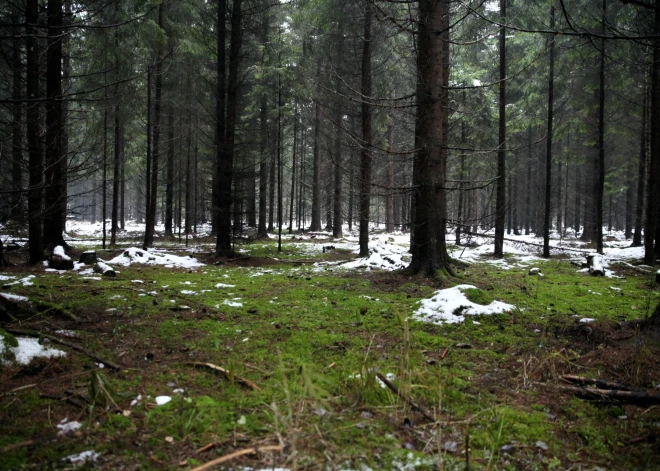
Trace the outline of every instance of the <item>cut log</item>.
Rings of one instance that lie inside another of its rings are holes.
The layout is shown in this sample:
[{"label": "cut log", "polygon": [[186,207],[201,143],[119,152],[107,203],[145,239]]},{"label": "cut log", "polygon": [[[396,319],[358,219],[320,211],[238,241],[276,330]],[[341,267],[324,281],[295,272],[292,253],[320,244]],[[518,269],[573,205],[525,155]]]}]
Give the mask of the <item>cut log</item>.
[{"label": "cut log", "polygon": [[589,269],[589,273],[593,276],[604,276],[605,273],[602,262],[602,257],[598,254],[587,254],[587,265]]},{"label": "cut log", "polygon": [[49,267],[54,269],[61,270],[69,270],[73,269],[74,265],[73,260],[65,252],[64,248],[61,246],[56,246],[53,250],[49,260]]},{"label": "cut log", "polygon": [[98,262],[97,255],[95,251],[84,251],[80,256],[79,262],[88,265],[93,265],[97,263]]},{"label": "cut log", "polygon": [[94,267],[94,271],[103,275],[103,276],[110,277],[116,277],[116,273],[113,268],[101,261],[98,261],[95,265]]}]

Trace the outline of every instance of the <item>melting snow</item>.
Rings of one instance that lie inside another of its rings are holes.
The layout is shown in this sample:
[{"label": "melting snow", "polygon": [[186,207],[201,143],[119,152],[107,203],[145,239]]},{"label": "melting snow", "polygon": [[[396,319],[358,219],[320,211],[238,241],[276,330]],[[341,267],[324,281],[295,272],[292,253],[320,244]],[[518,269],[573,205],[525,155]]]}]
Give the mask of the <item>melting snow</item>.
[{"label": "melting snow", "polygon": [[162,405],[166,404],[172,400],[173,399],[169,396],[157,396],[155,399],[157,405]]},{"label": "melting snow", "polygon": [[135,263],[154,265],[162,265],[168,268],[193,268],[205,266],[196,259],[188,256],[183,257],[166,253],[156,249],[151,249],[147,251],[138,248],[132,247],[127,249],[120,255],[107,262],[113,265],[117,265],[128,266]]},{"label": "melting snow", "polygon": [[65,435],[71,432],[76,431],[82,427],[82,423],[75,421],[71,421],[70,422],[68,418],[64,418],[57,426],[59,430],[58,435]]},{"label": "melting snow", "polygon": [[487,306],[474,303],[468,300],[463,291],[467,289],[476,289],[476,287],[471,285],[459,285],[454,287],[437,291],[432,298],[420,301],[421,307],[414,313],[414,317],[422,321],[436,323],[457,323],[465,321],[465,315],[480,315],[497,314],[509,311],[515,308],[515,306],[498,301],[493,301]]},{"label": "melting snow", "polygon": [[[46,347],[38,343],[38,339],[27,337],[15,337],[18,343],[18,347],[9,347],[9,350],[13,352],[17,363],[24,365],[29,364],[32,359],[36,357],[43,357],[48,358],[55,357],[66,356],[66,352],[57,349]],[[4,352],[6,347],[4,343],[3,337],[0,336],[0,352]]]},{"label": "melting snow", "polygon": [[89,451],[84,451],[78,454],[70,455],[65,458],[64,457],[64,461],[68,461],[74,465],[83,464],[89,462],[94,462],[101,455],[93,450],[87,450]]},{"label": "melting snow", "polygon": [[2,297],[11,302],[29,302],[29,299],[26,297],[9,293],[0,293],[0,297]]}]

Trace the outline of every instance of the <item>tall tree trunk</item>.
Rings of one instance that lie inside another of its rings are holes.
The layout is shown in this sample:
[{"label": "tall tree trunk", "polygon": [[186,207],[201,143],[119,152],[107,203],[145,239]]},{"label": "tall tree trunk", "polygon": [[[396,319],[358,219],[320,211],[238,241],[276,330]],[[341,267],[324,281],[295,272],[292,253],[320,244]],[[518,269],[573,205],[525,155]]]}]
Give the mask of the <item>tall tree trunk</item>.
[{"label": "tall tree trunk", "polygon": [[367,1],[364,11],[364,29],[361,79],[362,109],[361,115],[362,121],[362,135],[360,169],[360,219],[359,242],[359,257],[369,257],[369,252],[368,244],[369,228],[370,192],[371,178],[371,155],[372,121],[370,100],[372,80],[371,73],[372,44],[371,37],[371,6]]},{"label": "tall tree trunk", "polygon": [[394,158],[392,152],[394,152],[395,138],[394,118],[391,114],[388,121],[387,135],[388,137],[388,150],[389,152],[387,156],[387,180],[386,203],[386,207],[385,211],[386,215],[386,231],[390,233],[394,231],[394,188],[395,184],[394,167]]},{"label": "tall tree trunk", "polygon": [[289,208],[289,234],[293,234],[294,209],[295,205],[296,183],[297,161],[297,153],[299,144],[298,135],[299,116],[298,115],[298,105],[296,102],[294,113],[293,143],[292,156],[291,185]]},{"label": "tall tree trunk", "polygon": [[[23,212],[23,144],[23,103],[21,103],[23,82],[20,31],[17,32],[12,45],[12,96],[15,101],[12,105],[12,164],[11,176],[12,180],[11,215],[12,220],[19,221],[24,217]],[[10,21],[14,24],[19,24],[19,20],[18,16],[14,16]]]},{"label": "tall tree trunk", "polygon": [[216,87],[215,91],[216,97],[215,136],[216,154],[212,186],[212,199],[211,211],[212,231],[217,237],[218,227],[218,220],[220,200],[220,186],[224,148],[225,144],[226,123],[225,119],[226,105],[226,53],[225,49],[226,35],[225,21],[226,13],[226,0],[217,0],[216,33],[216,46],[217,52],[216,75]]},{"label": "tall tree trunk", "polygon": [[[145,237],[143,247],[145,250],[153,245],[154,232],[156,223],[158,190],[159,156],[160,147],[161,109],[162,85],[162,69],[163,55],[160,47],[157,53],[155,75],[155,83],[154,85],[155,91],[152,130],[152,145],[150,191],[148,198],[148,212],[146,216],[146,220]],[[161,3],[159,8],[158,23],[159,27],[163,29],[164,19],[164,3]]]},{"label": "tall tree trunk", "polygon": [[[465,187],[464,183],[465,175],[465,150],[460,150],[459,183],[458,206],[455,236],[456,236],[455,242],[457,246],[461,244],[461,236],[464,214],[463,216],[464,195]],[[466,147],[466,118],[464,115],[461,120],[461,146]],[[463,93],[463,101],[465,104],[465,90]]]},{"label": "tall tree trunk", "polygon": [[410,269],[413,273],[423,272],[432,276],[439,270],[445,270],[452,274],[446,249],[446,193],[445,189],[447,156],[448,118],[449,48],[449,3],[445,0],[419,0],[419,13],[417,55],[417,68],[419,75],[417,85],[417,114],[415,146],[418,151],[415,156],[413,174],[413,184],[416,188],[412,226],[412,258]]},{"label": "tall tree trunk", "polygon": [[[277,161],[278,203],[278,252],[282,252],[282,237],[283,215],[283,189],[282,185],[283,175],[283,161],[282,156],[284,144],[283,141],[283,135],[282,112],[284,104],[283,102],[282,93],[281,74],[278,73],[278,115],[277,130],[278,134],[277,141]],[[281,61],[278,54],[278,67],[281,67]],[[281,38],[281,30],[280,28],[279,33]]]},{"label": "tall tree trunk", "polygon": [[48,0],[47,12],[48,22],[48,48],[46,54],[46,85],[47,97],[46,106],[45,165],[44,222],[43,236],[45,246],[51,248],[60,245],[66,246],[63,237],[63,216],[62,212],[64,196],[62,182],[66,170],[65,159],[62,150],[63,135],[62,116],[62,40],[63,36],[62,27],[63,23],[62,0]]},{"label": "tall tree trunk", "polygon": [[655,10],[654,31],[656,35],[653,48],[653,61],[651,79],[651,94],[650,147],[647,202],[646,209],[646,222],[644,232],[644,244],[645,250],[644,263],[651,266],[655,263],[656,249],[660,248],[660,241],[656,240],[658,229],[658,213],[660,209],[660,0],[655,0]]},{"label": "tall tree trunk", "polygon": [[268,100],[267,96],[264,90],[261,97],[260,116],[260,153],[259,186],[259,197],[258,237],[267,237],[267,202],[268,180],[268,162],[267,158],[268,144],[268,125],[267,121],[268,111],[267,112]]},{"label": "tall tree trunk", "polygon": [[644,203],[646,176],[647,157],[648,115],[648,95],[649,87],[645,86],[643,99],[641,132],[640,143],[640,151],[638,165],[637,190],[635,221],[635,225],[632,246],[637,247],[642,246],[642,228],[644,224]]},{"label": "tall tree trunk", "polygon": [[165,229],[165,236],[172,236],[173,232],[173,212],[174,190],[174,108],[172,104],[168,108],[168,137],[167,160],[166,191],[165,214],[165,219],[164,223]]},{"label": "tall tree trunk", "polygon": [[[543,250],[543,255],[546,259],[550,257],[550,249],[549,238],[551,222],[552,200],[552,155],[553,133],[554,97],[554,63],[555,35],[549,38],[549,71],[548,94],[548,105],[546,149],[545,202],[544,224],[543,239],[544,237]],[[553,30],[555,23],[555,8],[552,4],[550,11],[550,29]]]},{"label": "tall tree trunk", "polygon": [[238,72],[241,43],[242,0],[234,0],[231,21],[231,28],[229,62],[229,73],[227,87],[227,113],[225,143],[220,164],[218,223],[216,250],[217,256],[229,256],[233,255],[231,243],[231,216],[233,167],[235,132],[237,116],[238,80]]},{"label": "tall tree trunk", "polygon": [[147,107],[146,111],[147,115],[146,130],[146,150],[145,183],[144,197],[145,215],[144,221],[145,223],[145,233],[148,229],[147,220],[150,210],[151,174],[152,130],[152,71],[150,66],[147,73]]},{"label": "tall tree trunk", "polygon": [[25,7],[26,33],[26,61],[27,65],[26,90],[29,101],[27,106],[26,121],[27,140],[29,161],[28,228],[29,260],[30,264],[35,264],[41,262],[44,256],[43,251],[42,226],[41,216],[43,177],[43,163],[39,125],[41,121],[40,115],[39,58],[38,25],[39,21],[38,0],[26,0]]},{"label": "tall tree trunk", "polygon": [[[605,126],[604,120],[605,116],[605,39],[602,37],[600,48],[599,75],[599,83],[598,100],[599,104],[598,127],[598,161],[597,192],[596,194],[597,202],[596,208],[597,250],[598,254],[603,254],[603,208],[605,173],[605,142],[604,138]],[[605,26],[607,0],[603,0],[602,9],[601,33],[604,37],[606,31]]]},{"label": "tall tree trunk", "polygon": [[110,245],[114,247],[116,244],[116,236],[118,228],[118,219],[120,196],[120,186],[121,176],[120,172],[121,148],[121,133],[120,110],[118,91],[118,83],[115,87],[114,127],[114,158],[113,181],[113,192],[111,216],[111,238]]},{"label": "tall tree trunk", "polygon": [[312,210],[310,230],[315,231],[321,230],[321,222],[320,218],[321,212],[321,197],[320,188],[321,182],[320,173],[321,169],[320,150],[320,132],[321,110],[320,100],[321,90],[321,56],[317,60],[317,67],[316,78],[317,84],[315,102],[314,137],[313,162],[312,193]]},{"label": "tall tree trunk", "polygon": [[532,129],[530,125],[528,128],[527,151],[527,172],[526,193],[525,216],[525,235],[529,235],[531,230],[532,212],[532,207],[531,203],[532,197],[532,168],[533,164],[532,149]]},{"label": "tall tree trunk", "polygon": [[[276,183],[276,155],[270,157],[269,162],[269,206],[268,231],[272,232],[274,231],[275,211],[275,207],[276,203],[275,199],[276,189],[275,187]],[[279,137],[276,141],[276,145],[279,145]]]},{"label": "tall tree trunk", "polygon": [[[496,216],[495,227],[494,256],[501,259],[504,255],[503,250],[505,218],[506,214],[506,29],[503,25],[500,30],[499,43],[499,56],[500,60],[499,69],[499,131],[497,165],[497,176],[496,205],[495,212]],[[506,0],[500,0],[500,13],[502,25],[506,24]]]}]

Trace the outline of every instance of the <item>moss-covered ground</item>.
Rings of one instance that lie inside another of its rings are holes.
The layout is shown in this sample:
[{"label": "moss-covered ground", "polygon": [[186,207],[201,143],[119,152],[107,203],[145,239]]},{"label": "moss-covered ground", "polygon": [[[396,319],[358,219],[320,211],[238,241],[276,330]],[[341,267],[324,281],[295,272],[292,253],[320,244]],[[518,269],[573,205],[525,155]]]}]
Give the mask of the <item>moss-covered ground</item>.
[{"label": "moss-covered ground", "polygon": [[[503,270],[480,263],[459,267],[457,277],[432,280],[404,273],[320,268],[311,262],[351,258],[349,252],[300,249],[304,242],[288,240],[281,255],[272,241],[241,245],[244,257],[189,270],[135,265],[120,268],[117,278],[89,279],[74,273],[57,274],[17,265],[3,272],[16,276],[35,275],[34,286],[15,285],[3,290],[58,307],[3,324],[6,329],[28,329],[54,335],[62,328],[75,334],[65,339],[122,368],[100,368],[96,359],[62,345],[67,357],[34,360],[27,366],[4,363],[0,372],[0,469],[61,469],[73,467],[66,457],[91,449],[101,456],[77,469],[188,469],[244,448],[281,445],[284,451],[250,454],[225,462],[226,469],[279,467],[310,470],[477,469],[660,469],[660,408],[581,399],[560,388],[564,373],[610,380],[655,393],[660,385],[660,334],[627,322],[647,316],[660,301],[660,293],[650,273],[624,266],[614,268],[620,278],[595,278],[580,272],[566,260],[538,262],[544,276],[529,276],[526,268]],[[517,306],[506,314],[468,317],[464,323],[447,325],[424,324],[411,317],[418,301],[454,284],[472,284],[478,288],[465,293],[472,302],[487,304],[496,299]],[[84,424],[76,432],[58,435],[57,425],[65,418]],[[376,378],[379,373],[390,378],[400,395]],[[157,407],[155,397],[172,396],[171,402]],[[222,366],[228,373],[221,373],[203,364]],[[578,322],[582,317],[596,319],[590,324]]]}]

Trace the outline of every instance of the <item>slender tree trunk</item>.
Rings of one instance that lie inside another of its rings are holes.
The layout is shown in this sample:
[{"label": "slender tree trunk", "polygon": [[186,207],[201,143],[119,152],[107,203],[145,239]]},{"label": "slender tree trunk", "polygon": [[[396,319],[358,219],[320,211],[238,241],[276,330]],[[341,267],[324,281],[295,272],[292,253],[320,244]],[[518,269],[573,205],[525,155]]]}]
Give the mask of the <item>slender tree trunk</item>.
[{"label": "slender tree trunk", "polygon": [[41,218],[43,174],[43,161],[39,125],[41,121],[39,103],[41,97],[39,85],[39,56],[38,28],[39,18],[37,0],[26,0],[25,7],[26,33],[26,61],[27,65],[26,86],[27,97],[31,100],[27,105],[26,122],[27,140],[29,161],[28,230],[29,260],[30,264],[37,264],[44,259]]},{"label": "slender tree trunk", "polygon": [[147,219],[150,212],[151,174],[151,163],[152,141],[152,90],[152,76],[151,65],[148,69],[147,78],[147,102],[146,145],[146,165],[144,198],[145,210],[145,216],[144,220],[145,224],[145,239],[148,228]]},{"label": "slender tree trunk", "polygon": [[121,149],[121,133],[120,110],[118,95],[118,85],[115,85],[115,95],[114,118],[114,150],[113,189],[113,193],[111,215],[111,236],[110,245],[114,247],[116,244],[116,236],[118,228],[118,217],[120,197],[120,184],[121,176],[120,171]]},{"label": "slender tree trunk", "polygon": [[[267,237],[267,231],[266,222],[267,210],[268,173],[267,155],[268,143],[268,125],[267,121],[268,115],[268,97],[264,90],[261,96],[260,115],[260,141],[259,198],[258,237]],[[264,38],[264,43],[267,41]]]},{"label": "slender tree trunk", "polygon": [[394,165],[394,158],[392,152],[394,152],[395,140],[394,115],[389,116],[387,131],[388,141],[388,147],[386,176],[387,180],[386,201],[385,207],[386,231],[389,233],[394,232],[395,228],[394,213],[394,188],[395,184]]},{"label": "slender tree trunk", "polygon": [[[461,245],[461,234],[464,221],[463,222],[463,217],[464,196],[465,186],[464,182],[465,178],[465,151],[460,150],[459,183],[458,206],[457,214],[456,229],[455,233],[456,239],[456,245]],[[461,122],[461,145],[465,147],[466,143],[466,120],[464,116]],[[465,92],[463,92],[463,102],[465,102]]]},{"label": "slender tree trunk", "polygon": [[62,105],[62,35],[63,16],[61,0],[48,0],[47,8],[48,26],[48,47],[46,53],[46,86],[47,98],[46,102],[45,165],[44,222],[43,236],[45,247],[50,248],[60,245],[66,246],[63,237],[63,193],[62,182],[66,169],[62,146],[63,140]]},{"label": "slender tree trunk", "polygon": [[[278,186],[277,190],[278,206],[278,252],[282,252],[282,238],[283,216],[283,189],[282,185],[283,175],[283,161],[282,156],[284,144],[283,139],[282,111],[284,105],[282,95],[281,75],[278,73],[278,117],[277,130],[278,134],[277,141],[277,180]],[[278,67],[281,67],[281,61],[279,56],[278,59]],[[279,33],[281,37],[281,28]]]},{"label": "slender tree trunk", "polygon": [[[269,170],[269,206],[268,210],[269,214],[268,223],[268,232],[274,232],[275,211],[276,199],[275,201],[276,187],[276,166],[277,148],[276,151],[276,155],[270,157]],[[277,138],[276,143],[279,147],[279,138]]]},{"label": "slender tree trunk", "polygon": [[[497,176],[496,207],[495,212],[496,216],[494,250],[494,256],[498,258],[503,258],[503,245],[506,210],[506,28],[501,27],[499,41],[499,54],[500,58],[499,71],[500,84],[499,85],[499,132],[497,166]],[[502,24],[506,24],[506,0],[500,0],[500,13]]]},{"label": "slender tree trunk", "polygon": [[640,150],[638,166],[637,191],[635,221],[635,225],[632,246],[637,247],[642,246],[642,228],[644,224],[644,203],[646,176],[647,157],[648,115],[648,86],[646,86],[644,91],[642,111],[642,119],[640,143]]},{"label": "slender tree trunk", "polygon": [[[601,39],[599,69],[599,92],[598,96],[599,104],[598,129],[598,165],[597,188],[596,199],[597,197],[596,214],[597,244],[597,253],[603,254],[603,208],[605,173],[605,142],[604,138],[605,126],[604,117],[605,119],[605,39]],[[607,0],[603,0],[602,6],[603,10],[602,14],[601,33],[604,37],[606,31],[605,26]]]},{"label": "slender tree trunk", "polygon": [[[15,101],[12,105],[12,164],[11,169],[12,186],[13,192],[11,198],[11,218],[15,221],[21,221],[24,216],[23,211],[23,130],[23,104],[21,102],[23,91],[23,81],[21,51],[20,29],[17,33],[12,45],[12,96]],[[19,24],[19,20],[18,16],[14,16],[10,21],[14,24]]]},{"label": "slender tree trunk", "polygon": [[[226,34],[225,22],[226,10],[226,0],[217,0],[216,33],[216,46],[217,52],[216,75],[216,103],[215,130],[216,156],[215,161],[214,176],[212,184],[212,202],[211,211],[212,231],[217,237],[218,231],[218,219],[220,208],[220,186],[224,148],[225,144],[226,123],[225,119],[226,103],[226,54],[225,50]],[[216,253],[218,250],[218,244],[216,241]]]},{"label": "slender tree trunk", "polygon": [[298,123],[299,125],[298,106],[296,102],[294,116],[293,140],[292,159],[291,182],[291,186],[289,206],[289,234],[293,234],[293,227],[296,188],[296,174],[297,170],[296,161],[299,142],[298,139]]},{"label": "slender tree trunk", "polygon": [[321,230],[321,222],[320,218],[321,212],[321,197],[320,188],[321,182],[320,173],[321,169],[320,152],[320,132],[321,108],[319,103],[321,92],[321,57],[317,58],[317,70],[316,77],[317,85],[315,103],[314,136],[313,163],[312,194],[312,215],[310,229],[312,231],[317,231]]},{"label": "slender tree trunk", "polygon": [[[553,133],[554,97],[554,61],[555,35],[549,38],[549,71],[548,94],[548,106],[546,150],[545,199],[544,226],[543,236],[544,240],[543,249],[543,255],[546,259],[550,257],[550,249],[549,238],[551,222],[552,202],[552,155]],[[553,4],[550,11],[550,28],[554,30],[555,18],[555,8]]]},{"label": "slender tree trunk", "polygon": [[[148,212],[146,216],[146,222],[145,237],[143,247],[145,250],[153,245],[154,232],[156,223],[157,211],[159,160],[160,142],[161,114],[162,80],[162,51],[158,48],[155,75],[155,83],[154,85],[155,91],[152,130],[152,143],[150,191],[148,198]],[[158,21],[159,27],[163,28],[164,20],[164,3],[160,3]]]},{"label": "slender tree trunk", "polygon": [[231,190],[233,173],[235,131],[237,119],[238,73],[241,43],[242,0],[234,0],[231,21],[231,29],[229,63],[229,72],[227,88],[227,114],[225,143],[220,164],[218,226],[216,248],[216,255],[221,256],[229,256],[233,255],[231,243],[231,212],[232,194]]},{"label": "slender tree trunk", "polygon": [[371,95],[371,87],[372,83],[371,70],[372,45],[371,38],[371,5],[367,2],[365,8],[362,60],[361,93],[363,98],[361,115],[362,121],[362,133],[360,175],[360,221],[359,244],[359,257],[369,257],[368,243],[369,229],[370,191],[371,179],[371,150],[372,128],[371,106],[369,102]]},{"label": "slender tree trunk", "polygon": [[532,158],[532,129],[530,125],[528,128],[527,153],[527,171],[526,192],[525,215],[525,235],[529,235],[531,230],[532,210],[531,202],[532,198],[532,165],[533,167]]},{"label": "slender tree trunk", "polygon": [[173,233],[173,212],[174,190],[174,108],[172,104],[168,108],[168,135],[167,139],[168,143],[167,152],[166,199],[165,208],[165,219],[164,223],[165,229],[165,236],[171,237]]}]

